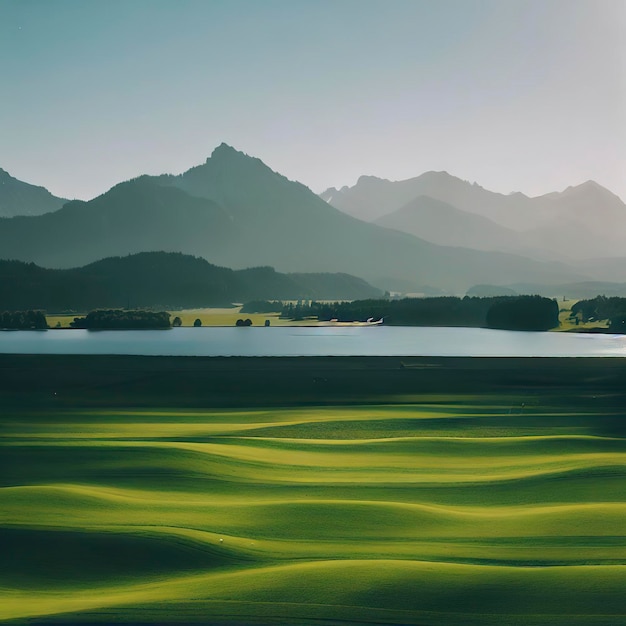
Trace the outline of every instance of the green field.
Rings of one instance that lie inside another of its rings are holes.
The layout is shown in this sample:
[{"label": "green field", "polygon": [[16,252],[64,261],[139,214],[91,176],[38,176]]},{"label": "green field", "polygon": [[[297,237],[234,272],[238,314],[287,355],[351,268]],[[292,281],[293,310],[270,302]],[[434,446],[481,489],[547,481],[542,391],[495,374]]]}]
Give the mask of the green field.
[{"label": "green field", "polygon": [[[305,320],[297,321],[280,318],[280,312],[268,313],[241,313],[241,306],[229,308],[206,308],[179,310],[170,311],[171,318],[180,317],[182,326],[192,327],[196,319],[200,319],[203,326],[235,326],[237,319],[250,319],[255,326],[263,326],[268,319],[272,326],[296,326],[317,324],[317,320]],[[50,328],[69,328],[77,314],[46,315],[47,322]]]},{"label": "green field", "polygon": [[[282,406],[282,360],[232,361],[206,360],[225,377],[212,385],[179,373],[181,360],[102,360],[102,364],[127,363],[141,382],[100,381],[95,364],[90,383],[85,360],[64,359],[67,381],[41,382],[28,401],[9,394],[10,383],[0,384],[0,398],[6,399],[0,442],[0,620],[19,623],[396,624],[626,624],[626,435],[622,386],[625,364],[543,362],[517,361],[503,387],[502,360],[477,367],[470,361],[400,364],[378,359],[375,372],[397,382],[386,399],[368,381],[368,359],[336,360],[322,380],[317,373],[310,384],[329,386],[299,405]],[[228,371],[250,383],[264,372],[266,394],[261,402],[254,386],[220,409],[210,395],[224,386]],[[155,367],[168,369],[172,396],[186,399],[177,409],[145,401]],[[320,366],[311,358],[298,366],[301,378]],[[13,361],[15,370],[25,371],[39,360]],[[353,384],[364,381],[361,399],[354,400]],[[52,384],[59,395],[44,401]],[[332,386],[344,382],[346,398]],[[190,366],[203,372],[200,360]]]}]

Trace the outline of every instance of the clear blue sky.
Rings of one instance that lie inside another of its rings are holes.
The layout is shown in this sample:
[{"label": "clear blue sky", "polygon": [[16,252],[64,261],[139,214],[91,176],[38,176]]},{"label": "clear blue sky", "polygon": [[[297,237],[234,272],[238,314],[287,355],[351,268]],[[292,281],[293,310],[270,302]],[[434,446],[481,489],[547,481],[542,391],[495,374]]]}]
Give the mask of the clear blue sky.
[{"label": "clear blue sky", "polygon": [[521,191],[534,195],[594,179],[626,199],[626,0],[0,0],[0,166],[22,180],[45,186],[58,196],[90,198],[120,181],[144,173],[179,172],[203,161],[222,140],[265,161],[270,167],[319,191],[329,186],[353,185],[361,173],[401,180],[429,170],[444,170],[499,192]]}]

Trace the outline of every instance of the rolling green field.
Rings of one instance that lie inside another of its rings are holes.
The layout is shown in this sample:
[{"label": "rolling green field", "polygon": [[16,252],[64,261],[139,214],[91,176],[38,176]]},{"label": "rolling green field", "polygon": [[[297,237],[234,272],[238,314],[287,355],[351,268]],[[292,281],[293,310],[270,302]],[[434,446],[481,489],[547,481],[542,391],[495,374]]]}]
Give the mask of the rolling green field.
[{"label": "rolling green field", "polygon": [[[9,383],[0,384],[0,399],[7,399],[0,432],[0,619],[9,623],[274,624],[626,624],[626,435],[622,378],[626,365],[542,364],[544,375],[536,374],[533,360],[519,361],[507,386],[501,385],[502,359],[476,372],[468,361],[402,364],[395,369],[378,359],[377,367],[400,385],[386,398],[368,385],[367,360],[336,360],[324,379],[314,376],[310,386],[328,385],[299,404],[282,405],[282,360],[262,361],[256,370],[247,361],[210,364],[250,382],[265,372],[265,397],[252,387],[221,408],[207,380],[183,387],[179,360],[133,361],[138,381],[129,386],[117,381],[85,383],[85,360],[64,360],[66,371],[76,364],[64,387],[57,378],[53,383],[64,403],[49,398],[45,380],[37,386],[30,403],[9,394]],[[186,400],[176,409],[145,401],[153,367],[171,364],[172,396]],[[366,383],[356,401],[353,386],[359,380]],[[332,385],[345,381],[345,399]],[[300,376],[306,376],[311,359],[300,365]],[[90,383],[97,401],[87,401]],[[102,363],[130,363],[122,357]],[[24,371],[36,361],[22,359]]]}]

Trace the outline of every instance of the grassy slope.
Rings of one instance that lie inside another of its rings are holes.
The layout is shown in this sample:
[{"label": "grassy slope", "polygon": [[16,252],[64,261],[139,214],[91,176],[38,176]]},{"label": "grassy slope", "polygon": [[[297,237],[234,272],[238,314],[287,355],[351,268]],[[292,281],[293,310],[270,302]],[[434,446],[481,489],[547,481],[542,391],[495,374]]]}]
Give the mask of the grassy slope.
[{"label": "grassy slope", "polygon": [[[37,393],[7,409],[0,442],[0,548],[4,565],[0,570],[0,619],[72,622],[338,623],[425,624],[614,624],[625,623],[626,549],[624,485],[626,481],[626,444],[620,362],[519,361],[506,389],[498,383],[503,361],[483,361],[475,372],[466,361],[394,370],[401,384],[385,402],[328,403],[322,387],[314,405],[278,407],[286,378],[279,360],[262,360],[257,370],[246,361],[220,361],[221,369],[248,382],[266,371],[267,406],[256,406],[254,387],[230,408],[210,408],[206,396],[198,395],[195,407],[163,409],[145,403],[145,381],[155,360],[114,359],[144,376],[129,385],[105,383],[111,400],[87,407],[84,388],[77,392],[70,381],[89,374],[83,359],[64,359],[66,384],[54,386],[68,396],[65,406],[44,406]],[[343,379],[349,390],[356,375],[368,389],[367,360],[353,359],[326,364],[328,389]],[[158,360],[181,393],[180,360]],[[1,381],[0,396],[10,399],[7,380]],[[411,403],[403,400],[405,388],[416,389]],[[23,373],[34,360],[19,359]],[[102,385],[95,364],[93,386]],[[419,391],[419,379],[426,379],[428,391]],[[434,393],[447,382],[449,393]],[[465,390],[468,377],[476,392]],[[309,371],[300,361],[300,377]]]}]

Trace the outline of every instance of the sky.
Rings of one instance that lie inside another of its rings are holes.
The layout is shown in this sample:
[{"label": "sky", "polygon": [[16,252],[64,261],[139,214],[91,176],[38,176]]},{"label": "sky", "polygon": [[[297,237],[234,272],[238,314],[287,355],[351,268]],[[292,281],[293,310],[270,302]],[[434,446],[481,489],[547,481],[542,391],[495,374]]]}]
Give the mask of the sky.
[{"label": "sky", "polygon": [[361,174],[399,180],[440,169],[495,191],[540,195],[593,179],[626,200],[626,0],[0,0],[0,167],[21,180],[44,186],[61,197],[88,199],[102,193],[115,184],[141,174],[178,173],[203,162],[222,141],[264,161],[271,168],[320,192],[331,186],[353,185]]}]

